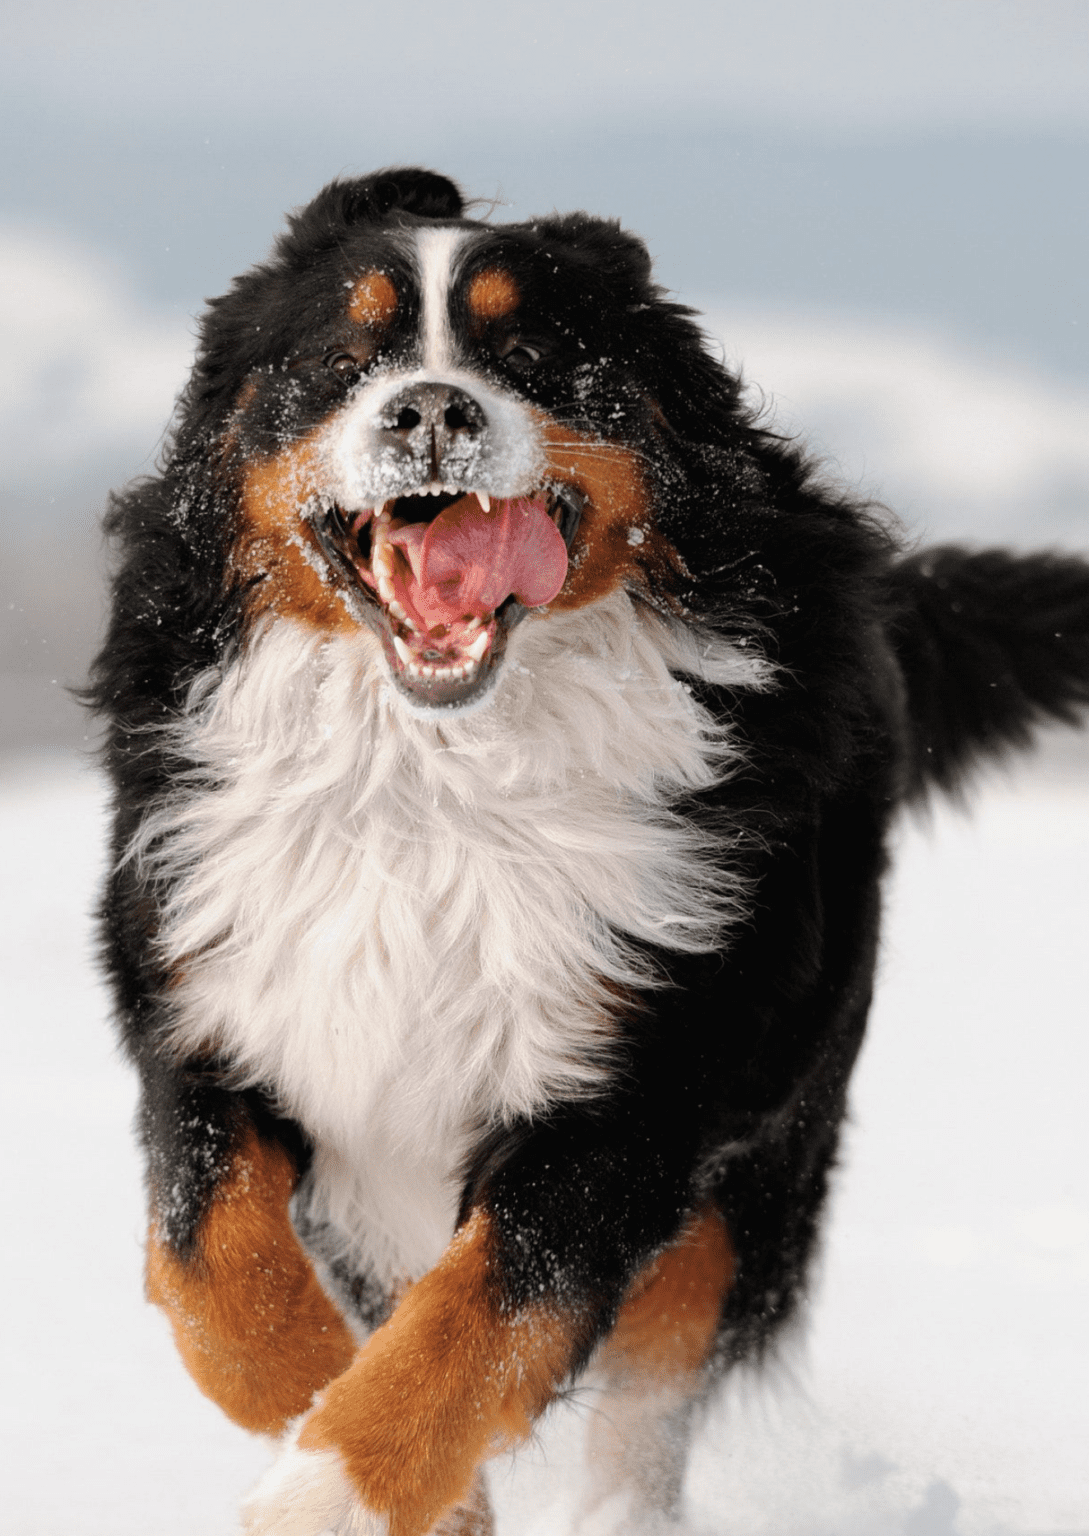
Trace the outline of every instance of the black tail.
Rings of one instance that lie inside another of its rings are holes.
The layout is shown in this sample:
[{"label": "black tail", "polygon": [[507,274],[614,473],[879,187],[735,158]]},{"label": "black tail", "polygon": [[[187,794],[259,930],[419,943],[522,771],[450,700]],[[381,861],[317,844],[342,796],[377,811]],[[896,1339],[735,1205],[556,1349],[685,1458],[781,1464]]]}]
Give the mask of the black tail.
[{"label": "black tail", "polygon": [[1081,708],[1089,703],[1089,564],[1076,558],[1044,553],[1021,556],[1000,549],[972,553],[952,546],[929,549],[895,566],[893,573],[895,616],[892,634],[906,680],[910,739],[908,792],[917,796],[933,785],[954,790],[979,759],[1029,744],[1033,726],[1049,718],[1077,724]]}]

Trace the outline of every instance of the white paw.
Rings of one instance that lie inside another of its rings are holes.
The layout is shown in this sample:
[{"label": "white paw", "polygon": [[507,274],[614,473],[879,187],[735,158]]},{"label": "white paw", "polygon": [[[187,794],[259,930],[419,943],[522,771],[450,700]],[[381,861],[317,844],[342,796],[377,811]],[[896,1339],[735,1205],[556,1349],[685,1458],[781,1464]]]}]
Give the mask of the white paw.
[{"label": "white paw", "polygon": [[360,1501],[336,1451],[305,1450],[292,1443],[285,1448],[242,1505],[243,1527],[248,1536],[389,1536],[386,1519],[365,1507]]}]

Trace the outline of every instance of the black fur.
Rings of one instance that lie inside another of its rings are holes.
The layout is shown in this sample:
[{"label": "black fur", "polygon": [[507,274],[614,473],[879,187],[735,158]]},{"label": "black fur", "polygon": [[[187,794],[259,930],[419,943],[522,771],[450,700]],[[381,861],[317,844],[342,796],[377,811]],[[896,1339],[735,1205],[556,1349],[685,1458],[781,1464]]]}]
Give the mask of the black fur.
[{"label": "black fur", "polygon": [[[764,430],[742,402],[738,380],[714,360],[690,314],[654,287],[644,246],[614,224],[579,214],[495,229],[472,261],[510,266],[524,294],[520,322],[544,352],[533,372],[515,376],[488,335],[479,342],[478,369],[568,425],[632,446],[647,469],[658,525],[681,557],[675,573],[639,598],[766,654],[778,669],[776,687],[758,694],[690,684],[742,744],[745,768],[676,811],[713,829],[751,884],[751,914],[718,955],[654,957],[667,983],[623,1009],[623,1059],[610,1091],[525,1124],[486,1127],[464,1173],[463,1213],[484,1205],[497,1222],[501,1287],[510,1306],[551,1293],[578,1311],[582,1357],[608,1325],[636,1268],[672,1236],[695,1201],[710,1194],[724,1214],[740,1260],[722,1320],[720,1355],[730,1361],[760,1351],[795,1310],[804,1285],[872,989],[887,825],[900,803],[932,786],[955,790],[978,757],[1022,745],[1041,716],[1072,720],[1089,698],[1089,567],[1074,558],[944,549],[903,558],[891,528],[869,509],[828,488],[798,449]],[[110,721],[107,760],[116,788],[115,866],[103,906],[105,945],[123,1037],[145,1080],[142,1132],[169,1241],[187,1254],[243,1125],[282,1141],[304,1170],[306,1137],[274,1116],[258,1094],[232,1091],[221,1062],[174,1062],[156,1044],[170,990],[152,946],[162,894],[123,853],[145,812],[183,768],[159,728],[178,716],[193,679],[243,644],[246,594],[226,572],[240,457],[302,436],[340,401],[344,387],[320,361],[337,344],[345,281],[376,261],[399,271],[388,233],[434,219],[470,227],[456,187],[430,172],[400,170],[330,186],[294,219],[270,258],[208,308],[195,367],[160,474],[115,498],[108,525],[120,548],[110,632],[94,670],[93,700]],[[382,356],[394,359],[409,347],[416,316],[407,303]]]}]

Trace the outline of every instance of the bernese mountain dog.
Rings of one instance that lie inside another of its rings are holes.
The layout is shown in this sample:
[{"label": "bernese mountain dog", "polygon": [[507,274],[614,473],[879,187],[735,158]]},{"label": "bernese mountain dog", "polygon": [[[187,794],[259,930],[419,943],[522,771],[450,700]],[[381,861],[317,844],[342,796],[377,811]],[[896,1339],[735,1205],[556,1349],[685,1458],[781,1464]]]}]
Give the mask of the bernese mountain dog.
[{"label": "bernese mountain dog", "polygon": [[107,720],[115,822],[102,929],[121,1033],[143,1084],[139,1128],[148,1159],[147,1284],[198,1387],[243,1427],[282,1438],[280,1454],[245,1506],[246,1529],[261,1536],[417,1536],[491,1529],[484,1465],[581,1379],[601,1394],[589,1427],[581,1529],[639,1531],[675,1517],[692,1410],[731,1363],[758,1358],[798,1312],[872,990],[887,828],[898,807],[934,786],[956,788],[979,755],[1023,742],[1037,717],[1075,718],[1089,698],[1089,566],[1071,557],[943,548],[905,556],[886,517],[832,488],[797,447],[762,427],[691,316],[654,284],[645,245],[614,222],[579,213],[505,225],[472,218],[445,176],[406,168],[332,183],[292,219],[270,258],[210,304],[161,470],[113,499],[107,526],[118,542],[111,624],[88,691]]}]

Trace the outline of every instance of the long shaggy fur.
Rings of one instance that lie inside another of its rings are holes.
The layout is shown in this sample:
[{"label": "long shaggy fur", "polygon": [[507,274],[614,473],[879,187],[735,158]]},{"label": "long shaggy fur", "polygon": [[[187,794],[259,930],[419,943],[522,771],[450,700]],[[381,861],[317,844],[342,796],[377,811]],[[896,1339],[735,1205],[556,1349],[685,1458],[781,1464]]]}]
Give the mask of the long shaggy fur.
[{"label": "long shaggy fur", "polygon": [[957,791],[978,759],[1024,743],[1040,718],[1076,719],[1089,698],[1089,566],[1070,557],[940,549],[904,557],[888,521],[823,482],[800,450],[762,429],[686,311],[655,287],[645,247],[613,222],[573,213],[499,228],[467,218],[457,187],[432,172],[400,169],[330,186],[293,218],[270,258],[211,305],[162,471],[115,498],[107,525],[119,548],[110,631],[95,668],[91,699],[106,717],[116,813],[102,930],[122,1038],[141,1076],[140,1131],[149,1162],[149,1282],[199,1386],[245,1425],[293,1437],[246,1507],[252,1533],[482,1536],[488,1525],[480,1458],[514,1439],[585,1370],[607,1385],[609,1433],[599,1433],[582,1518],[599,1526],[661,1523],[676,1506],[691,1406],[732,1361],[759,1357],[799,1313],[873,985],[887,828],[899,805],[934,788]]}]

